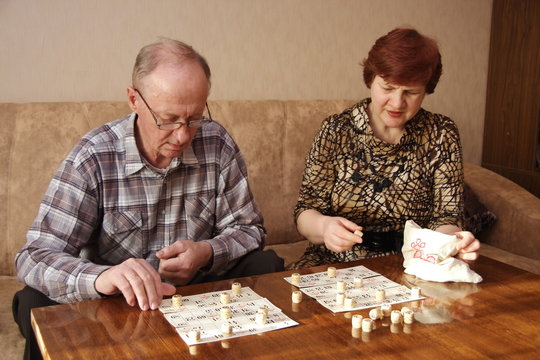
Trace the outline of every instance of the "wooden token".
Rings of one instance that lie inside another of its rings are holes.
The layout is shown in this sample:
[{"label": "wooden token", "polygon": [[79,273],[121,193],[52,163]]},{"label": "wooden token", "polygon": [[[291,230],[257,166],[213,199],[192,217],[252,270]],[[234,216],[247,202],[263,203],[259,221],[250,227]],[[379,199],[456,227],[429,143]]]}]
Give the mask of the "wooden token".
[{"label": "wooden token", "polygon": [[295,303],[300,303],[302,300],[302,292],[298,290],[292,292],[292,302]]},{"label": "wooden token", "polygon": [[336,282],[336,288],[337,292],[341,292],[342,293],[346,291],[347,286],[345,281],[340,280]]},{"label": "wooden token", "polygon": [[256,323],[259,325],[263,325],[267,323],[267,314],[260,312],[259,311],[256,315]]},{"label": "wooden token", "polygon": [[406,324],[412,324],[414,321],[414,312],[412,311],[408,311],[403,314],[403,322]]},{"label": "wooden token", "polygon": [[266,315],[267,317],[268,315],[268,307],[266,306],[260,306],[258,310],[258,313],[262,313]]},{"label": "wooden token", "polygon": [[236,282],[235,281],[232,285],[231,290],[233,293],[233,294],[238,295],[241,293],[241,289],[242,287],[240,283]]},{"label": "wooden token", "polygon": [[338,306],[342,306],[344,304],[345,298],[345,294],[343,293],[337,293],[336,296],[336,303]]},{"label": "wooden token", "polygon": [[297,285],[300,284],[301,280],[301,275],[298,273],[293,273],[291,276],[291,281],[292,283]]},{"label": "wooden token", "polygon": [[328,277],[335,278],[333,277],[337,277],[336,276],[337,271],[335,267],[328,267],[327,269],[327,273]]},{"label": "wooden token", "polygon": [[223,319],[227,319],[231,318],[232,314],[230,307],[226,306],[225,306],[220,309],[221,318]]},{"label": "wooden token", "polygon": [[388,317],[391,315],[392,307],[392,305],[390,304],[384,304],[382,305],[381,306],[381,311],[383,316]]},{"label": "wooden token", "polygon": [[196,329],[192,329],[194,330],[190,330],[188,334],[188,337],[194,341],[199,342],[200,340],[200,331]]},{"label": "wooden token", "polygon": [[232,334],[233,330],[233,328],[231,324],[227,323],[223,323],[221,327],[222,334],[226,336],[230,336]]},{"label": "wooden token", "polygon": [[382,314],[380,308],[374,308],[369,311],[369,318],[373,320],[381,319],[382,318]]},{"label": "wooden token", "polygon": [[386,296],[385,290],[383,289],[377,289],[376,292],[376,300],[377,302],[381,302],[385,300]]},{"label": "wooden token", "polygon": [[412,311],[409,307],[405,306],[401,308],[401,310],[402,316],[405,312],[409,311]]},{"label": "wooden token", "polygon": [[231,300],[229,293],[225,292],[224,292],[220,294],[220,301],[222,305],[230,304]]},{"label": "wooden token", "polygon": [[373,320],[369,318],[363,318],[362,321],[362,331],[365,332],[371,332],[373,328]]},{"label": "wooden token", "polygon": [[175,307],[181,307],[183,303],[183,300],[182,295],[178,294],[176,294],[172,296],[172,305]]},{"label": "wooden token", "polygon": [[352,316],[352,327],[355,328],[361,328],[362,320],[363,319],[362,315],[358,314],[356,314]]},{"label": "wooden token", "polygon": [[391,318],[391,322],[392,324],[396,324],[400,323],[402,318],[402,314],[401,311],[397,310],[392,310],[390,318]]}]

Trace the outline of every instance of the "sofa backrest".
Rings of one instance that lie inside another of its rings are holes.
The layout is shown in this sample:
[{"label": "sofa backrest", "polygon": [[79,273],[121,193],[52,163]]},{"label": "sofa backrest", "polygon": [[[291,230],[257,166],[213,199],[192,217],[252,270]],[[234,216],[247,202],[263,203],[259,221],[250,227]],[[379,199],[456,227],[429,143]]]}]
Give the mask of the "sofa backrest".
[{"label": "sofa backrest", "polygon": [[[6,103],[0,104],[0,168],[0,235],[3,239],[0,243],[0,275],[15,275],[13,262],[15,254],[24,243],[28,228],[35,217],[42,197],[56,169],[78,139],[88,131],[102,124],[120,117],[130,112],[127,102],[80,102],[76,103],[36,103],[18,104]],[[227,128],[238,144],[247,162],[250,182],[255,198],[263,213],[268,234],[267,245],[294,242],[300,240],[293,221],[293,211],[302,174],[305,156],[322,120],[330,114],[338,113],[355,102],[351,100],[291,101],[266,100],[254,101],[211,101],[209,105],[213,118]]]}]

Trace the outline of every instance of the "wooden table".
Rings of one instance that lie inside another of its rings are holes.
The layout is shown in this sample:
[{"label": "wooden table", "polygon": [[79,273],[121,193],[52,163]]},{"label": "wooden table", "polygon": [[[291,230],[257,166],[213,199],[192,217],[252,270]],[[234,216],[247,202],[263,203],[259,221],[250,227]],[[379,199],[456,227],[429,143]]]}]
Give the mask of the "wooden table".
[{"label": "wooden table", "polygon": [[[410,326],[390,326],[389,320],[377,321],[375,330],[368,335],[351,331],[351,313],[332,313],[307,296],[296,308],[291,302],[292,287],[282,278],[290,275],[292,271],[182,287],[178,291],[182,296],[229,289],[233,280],[250,287],[261,296],[266,297],[300,325],[267,333],[231,339],[227,341],[202,344],[189,348],[164,318],[160,311],[142,311],[130,307],[119,297],[33,309],[33,327],[45,358],[54,359],[281,359],[347,359],[363,357],[387,359],[490,358],[540,359],[540,276],[482,257],[471,267],[485,278],[481,284],[450,283],[446,284],[418,281],[403,273],[401,256],[397,255],[337,265],[336,268],[363,265],[393,280],[409,286],[420,286],[427,298],[421,302],[416,314],[419,320]],[[327,270],[326,266],[306,269],[300,273],[313,273]],[[352,312],[368,316],[368,310]]]}]

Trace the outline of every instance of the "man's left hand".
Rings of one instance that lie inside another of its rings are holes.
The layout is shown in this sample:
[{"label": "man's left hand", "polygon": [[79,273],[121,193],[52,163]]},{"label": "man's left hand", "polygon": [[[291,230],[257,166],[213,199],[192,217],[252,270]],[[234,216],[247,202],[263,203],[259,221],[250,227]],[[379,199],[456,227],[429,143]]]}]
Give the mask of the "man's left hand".
[{"label": "man's left hand", "polygon": [[172,244],[158,251],[156,255],[160,260],[158,271],[161,277],[177,285],[183,285],[189,282],[195,275],[198,270],[208,264],[212,260],[213,252],[211,245],[205,241],[196,242],[189,240],[179,240]]}]

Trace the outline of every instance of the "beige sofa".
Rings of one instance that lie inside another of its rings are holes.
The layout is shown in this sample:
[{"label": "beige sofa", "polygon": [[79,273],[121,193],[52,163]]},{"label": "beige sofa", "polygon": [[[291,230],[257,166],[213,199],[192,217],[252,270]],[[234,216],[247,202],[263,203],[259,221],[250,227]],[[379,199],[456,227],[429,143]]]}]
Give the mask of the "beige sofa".
[{"label": "beige sofa", "polygon": [[[81,102],[77,103],[56,103],[0,104],[0,167],[2,171],[0,177],[0,260],[0,345],[3,359],[20,359],[22,355],[22,339],[11,317],[11,302],[14,291],[23,286],[15,281],[14,256],[25,240],[25,234],[36,213],[40,201],[54,171],[76,141],[90,129],[128,113],[129,109],[126,102]],[[323,118],[330,114],[339,112],[354,102],[349,100],[323,101],[214,101],[209,104],[214,118],[224,125],[236,140],[246,157],[253,193],[263,212],[268,235],[267,246],[274,249],[289,262],[299,257],[306,245],[296,231],[292,216],[306,153]],[[487,170],[471,164],[465,164],[465,179],[479,198],[498,218],[495,224],[480,235],[481,240],[493,246],[486,246],[482,249],[488,255],[527,269],[538,271],[540,260],[540,200],[513,183]]]}]

